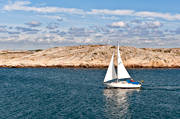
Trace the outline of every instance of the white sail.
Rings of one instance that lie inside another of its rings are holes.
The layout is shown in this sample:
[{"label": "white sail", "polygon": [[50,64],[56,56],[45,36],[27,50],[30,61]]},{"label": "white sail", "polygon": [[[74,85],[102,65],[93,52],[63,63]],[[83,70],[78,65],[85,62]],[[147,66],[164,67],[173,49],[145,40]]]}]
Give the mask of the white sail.
[{"label": "white sail", "polygon": [[122,61],[120,54],[119,47],[119,43],[118,45],[118,57],[117,61],[118,59],[117,72],[117,77],[118,79],[131,78],[129,74],[125,68]]},{"label": "white sail", "polygon": [[117,78],[117,77],[114,65],[114,60],[113,62],[114,58],[114,53],[113,53],[110,63],[105,76],[104,81],[105,82],[112,80]]}]

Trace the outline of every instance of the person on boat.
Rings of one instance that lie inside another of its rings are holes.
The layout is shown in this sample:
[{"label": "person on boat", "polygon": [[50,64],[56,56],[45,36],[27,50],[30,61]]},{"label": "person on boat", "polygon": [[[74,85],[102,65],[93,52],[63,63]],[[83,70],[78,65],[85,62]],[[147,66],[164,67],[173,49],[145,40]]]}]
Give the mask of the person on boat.
[{"label": "person on boat", "polygon": [[130,81],[132,82],[136,82],[131,78]]},{"label": "person on boat", "polygon": [[129,83],[134,84],[140,84],[140,83],[135,81],[131,78],[132,79],[126,81]]}]

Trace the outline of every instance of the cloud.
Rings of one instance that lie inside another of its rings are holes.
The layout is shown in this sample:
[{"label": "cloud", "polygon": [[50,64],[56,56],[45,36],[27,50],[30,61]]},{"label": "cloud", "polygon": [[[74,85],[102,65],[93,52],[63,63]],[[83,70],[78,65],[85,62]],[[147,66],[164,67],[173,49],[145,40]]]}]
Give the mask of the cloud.
[{"label": "cloud", "polygon": [[11,34],[20,34],[20,32],[14,31],[9,31],[6,33]]},{"label": "cloud", "polygon": [[57,34],[61,31],[57,30],[53,30],[55,31],[49,31],[49,33]]},{"label": "cloud", "polygon": [[159,21],[156,21],[152,22],[152,26],[153,25],[157,27],[160,27],[162,25]]},{"label": "cloud", "polygon": [[41,17],[44,17],[50,19],[54,19],[60,22],[65,20],[63,19],[65,18],[63,18],[59,16],[58,16],[54,15],[56,16],[50,15],[41,15]]},{"label": "cloud", "polygon": [[168,20],[180,20],[180,14],[173,14],[175,15],[168,13],[162,13],[156,12],[142,11],[138,12],[133,10],[122,10],[116,9],[118,10],[101,9],[94,9],[89,12],[87,13],[92,14],[99,14],[114,15],[121,15],[121,16],[123,15],[128,16],[132,16],[145,17],[160,18]]},{"label": "cloud", "polygon": [[143,11],[141,12],[137,12],[134,14],[135,16],[146,17],[155,17],[169,20],[180,20],[180,14],[171,15],[170,13],[163,13],[153,12]]},{"label": "cloud", "polygon": [[176,29],[175,32],[176,34],[180,34],[180,27]]},{"label": "cloud", "polygon": [[49,31],[49,33],[55,34],[63,37],[64,36],[68,33],[65,33],[67,32],[56,30],[52,31]]},{"label": "cloud", "polygon": [[111,16],[101,16],[102,19],[107,20],[119,20],[119,17]]},{"label": "cloud", "polygon": [[142,23],[142,20],[136,19],[134,20],[133,21],[132,19],[131,24],[138,24]]},{"label": "cloud", "polygon": [[90,31],[89,31],[84,28],[80,28],[72,27],[74,28],[70,28],[68,32],[69,34],[74,36],[75,37],[88,37],[90,35]]},{"label": "cloud", "polygon": [[121,21],[117,22],[114,22],[109,26],[115,28],[126,27],[127,25],[125,22]]},{"label": "cloud", "polygon": [[0,25],[0,33],[6,33],[7,31],[7,25]]},{"label": "cloud", "polygon": [[132,10],[115,10],[101,9],[93,9],[89,12],[87,13],[92,14],[101,14],[114,15],[131,15],[136,11]]},{"label": "cloud", "polygon": [[[97,33],[108,34],[112,33],[114,29],[110,29],[106,27],[98,26],[94,26],[90,29],[92,29]],[[108,26],[110,26],[109,24]]]},{"label": "cloud", "polygon": [[49,23],[47,27],[45,28],[51,29],[55,29],[59,27],[59,24],[57,23]]},{"label": "cloud", "polygon": [[0,33],[4,33],[7,32],[6,28],[2,27],[0,27]]},{"label": "cloud", "polygon": [[0,25],[0,28],[6,28],[8,26],[6,25]]},{"label": "cloud", "polygon": [[61,36],[65,36],[67,33],[63,31],[58,33],[57,34]]},{"label": "cloud", "polygon": [[63,22],[63,18],[58,16],[57,19],[57,21],[61,22],[62,20]]},{"label": "cloud", "polygon": [[142,30],[140,29],[145,30],[149,30],[147,29],[151,30],[149,29],[155,29],[159,28],[163,26],[163,22],[162,24],[161,22],[156,20],[156,21],[151,20],[151,21],[137,20],[133,21],[131,21],[128,25],[132,27],[134,28],[132,29]]},{"label": "cloud", "polygon": [[60,35],[45,33],[47,34],[41,34],[40,36],[36,36],[35,41],[35,42],[42,43],[60,43],[64,42],[65,38],[64,40],[64,37],[58,36]]},{"label": "cloud", "polygon": [[158,28],[164,25],[158,21],[144,21],[142,22],[140,23],[142,24],[138,24],[136,25],[142,28],[151,29],[153,29]]},{"label": "cloud", "polygon": [[101,28],[96,26],[90,28],[76,27],[71,28],[67,30],[63,31],[57,29],[49,30],[45,29],[49,32],[46,33],[38,32],[38,34],[29,34],[29,32],[33,31],[32,28],[28,29],[25,29],[28,27],[15,27],[16,32],[17,31],[17,36],[19,37],[14,37],[16,35],[14,30],[14,35],[13,37],[13,32],[11,35],[6,35],[9,37],[0,38],[0,41],[5,42],[5,41],[9,41],[12,43],[17,42],[15,43],[20,43],[26,42],[34,44],[38,43],[42,45],[46,44],[50,44],[50,45],[54,44],[58,45],[67,44],[73,45],[82,44],[96,44],[100,43],[111,44],[116,44],[118,40],[122,45],[137,45],[140,47],[144,46],[149,47],[157,47],[159,46],[159,42],[165,43],[167,41],[161,40],[166,38],[172,45],[174,45],[179,41],[177,38],[176,42],[170,40],[174,38],[174,36],[168,37],[163,34],[165,32],[161,29],[150,29],[142,27],[136,28],[132,27],[128,24],[129,25],[128,29],[114,29],[112,32],[111,29],[113,29],[106,26],[105,26]]},{"label": "cloud", "polygon": [[35,29],[24,27],[17,26],[17,27],[14,28],[17,29],[19,31],[24,32],[30,34],[34,34],[40,31],[41,30]]},{"label": "cloud", "polygon": [[37,21],[32,21],[24,24],[28,25],[30,27],[36,27],[41,26],[41,23]]},{"label": "cloud", "polygon": [[47,13],[61,12],[78,14],[83,14],[84,12],[83,10],[74,8],[69,8],[53,7],[32,7],[27,5],[31,4],[31,2],[27,1],[17,1],[13,3],[11,3],[9,4],[4,6],[3,9],[9,11],[17,10],[28,11],[38,12]]}]

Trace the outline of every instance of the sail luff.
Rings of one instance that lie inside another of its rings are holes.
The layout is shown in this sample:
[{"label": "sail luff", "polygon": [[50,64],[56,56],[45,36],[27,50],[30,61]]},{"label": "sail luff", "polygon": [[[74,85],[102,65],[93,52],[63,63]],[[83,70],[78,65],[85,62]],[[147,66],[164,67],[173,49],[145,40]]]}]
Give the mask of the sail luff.
[{"label": "sail luff", "polygon": [[118,59],[117,72],[117,77],[118,79],[131,78],[129,74],[124,66],[124,65],[121,58],[119,48],[119,43],[118,46],[118,53],[117,51],[118,55]]},{"label": "sail luff", "polygon": [[105,82],[112,80],[117,78],[117,77],[114,65],[114,60],[113,62],[114,58],[114,53],[113,53],[110,63],[105,76],[104,81]]}]

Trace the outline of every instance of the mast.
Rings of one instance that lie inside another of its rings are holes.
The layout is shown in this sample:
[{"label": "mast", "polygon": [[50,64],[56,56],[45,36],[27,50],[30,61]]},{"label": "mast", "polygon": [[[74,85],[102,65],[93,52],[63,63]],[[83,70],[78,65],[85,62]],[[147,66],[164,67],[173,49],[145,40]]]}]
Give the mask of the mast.
[{"label": "mast", "polygon": [[112,80],[117,78],[117,77],[114,65],[114,60],[113,62],[114,58],[114,53],[113,53],[110,63],[105,76],[104,81],[105,82]]},{"label": "mast", "polygon": [[119,43],[118,43],[117,56],[117,82],[120,77],[119,74],[120,76],[120,68],[119,64],[121,63],[120,58],[121,60],[120,56],[119,47]]}]

